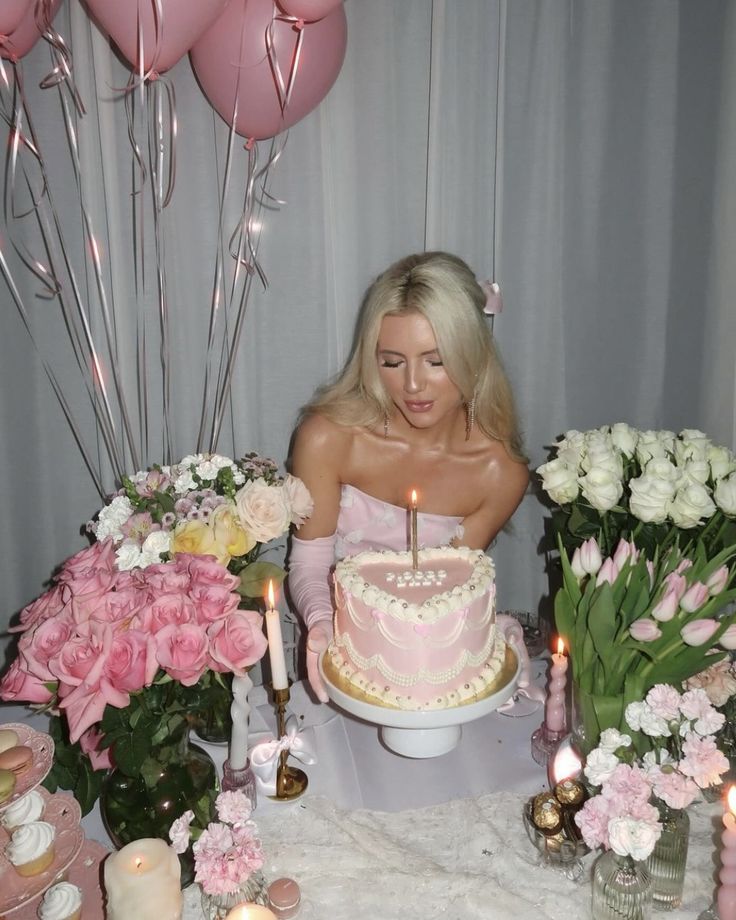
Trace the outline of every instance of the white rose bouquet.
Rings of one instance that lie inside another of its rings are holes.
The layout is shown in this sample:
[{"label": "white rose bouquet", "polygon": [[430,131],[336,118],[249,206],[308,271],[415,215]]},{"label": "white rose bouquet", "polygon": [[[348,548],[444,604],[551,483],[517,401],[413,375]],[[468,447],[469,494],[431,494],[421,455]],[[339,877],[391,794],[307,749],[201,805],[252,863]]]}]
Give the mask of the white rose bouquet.
[{"label": "white rose bouquet", "polygon": [[715,552],[736,541],[736,458],[730,449],[713,444],[703,432],[688,428],[680,432],[639,430],[621,422],[584,432],[570,430],[553,446],[551,460],[537,468],[544,492],[557,507],[553,513],[553,527],[570,553],[591,536],[597,539],[605,556],[611,553],[622,536],[629,535],[637,547],[645,550],[651,559],[656,548],[663,548],[678,540],[684,546],[700,538],[709,552]]}]

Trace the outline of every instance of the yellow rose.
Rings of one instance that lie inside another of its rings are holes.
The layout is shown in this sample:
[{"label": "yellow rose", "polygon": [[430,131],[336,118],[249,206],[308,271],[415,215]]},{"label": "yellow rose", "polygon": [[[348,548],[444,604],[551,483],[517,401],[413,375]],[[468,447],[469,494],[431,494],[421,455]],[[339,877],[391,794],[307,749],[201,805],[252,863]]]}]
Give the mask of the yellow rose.
[{"label": "yellow rose", "polygon": [[220,562],[218,550],[212,529],[207,523],[199,520],[180,522],[175,528],[171,545],[173,554],[185,553],[217,556]]},{"label": "yellow rose", "polygon": [[216,507],[210,519],[215,541],[230,557],[240,557],[249,552],[256,545],[256,540],[243,527],[237,514],[237,509],[233,503],[225,503]]}]

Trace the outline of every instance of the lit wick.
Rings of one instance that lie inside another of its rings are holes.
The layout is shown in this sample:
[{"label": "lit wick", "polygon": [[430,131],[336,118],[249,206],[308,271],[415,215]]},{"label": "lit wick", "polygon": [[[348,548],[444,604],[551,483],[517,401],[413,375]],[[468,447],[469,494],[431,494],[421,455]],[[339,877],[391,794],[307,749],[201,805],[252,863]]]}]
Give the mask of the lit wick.
[{"label": "lit wick", "polygon": [[414,570],[418,570],[418,538],[417,515],[417,492],[413,489],[411,493],[410,521],[411,523],[411,540],[412,566]]}]

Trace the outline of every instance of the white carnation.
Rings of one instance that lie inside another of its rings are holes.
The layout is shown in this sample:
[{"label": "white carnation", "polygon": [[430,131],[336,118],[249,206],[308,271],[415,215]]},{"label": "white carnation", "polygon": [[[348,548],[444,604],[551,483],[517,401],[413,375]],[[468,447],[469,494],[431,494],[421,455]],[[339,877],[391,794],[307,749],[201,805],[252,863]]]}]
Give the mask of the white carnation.
[{"label": "white carnation", "polygon": [[101,509],[95,529],[95,533],[99,542],[111,536],[116,541],[123,539],[122,526],[134,512],[132,504],[126,496],[116,496],[110,504]]},{"label": "white carnation", "polygon": [[152,531],[146,538],[141,549],[142,557],[140,566],[145,567],[151,564],[162,562],[162,556],[170,551],[171,547],[172,533],[168,531]]},{"label": "white carnation", "polygon": [[178,465],[181,467],[187,468],[191,466],[195,466],[204,459],[204,455],[200,453],[197,454],[184,456]]},{"label": "white carnation", "polygon": [[199,464],[196,469],[196,472],[202,481],[211,481],[215,480],[219,471],[219,467],[214,464],[211,459],[206,459]]},{"label": "white carnation", "polygon": [[191,473],[187,470],[179,474],[174,481],[174,490],[177,494],[184,495],[191,491],[195,491],[198,487]]},{"label": "white carnation", "polygon": [[625,710],[625,718],[626,722],[633,731],[639,731],[641,728],[641,720],[643,711],[647,708],[646,704],[642,701],[629,703]]},{"label": "white carnation", "polygon": [[620,762],[618,758],[610,751],[598,747],[591,751],[587,757],[584,772],[587,779],[594,786],[602,786],[611,776]]},{"label": "white carnation", "polygon": [[137,544],[133,541],[126,541],[119,546],[116,552],[116,563],[119,570],[126,571],[141,566],[142,553]]},{"label": "white carnation", "polygon": [[625,747],[630,747],[632,742],[631,737],[627,734],[620,733],[616,728],[608,728],[601,733],[599,743],[599,748],[609,753],[613,753],[620,748]]},{"label": "white carnation", "polygon": [[615,817],[608,823],[609,840],[611,849],[620,856],[630,856],[636,861],[641,861],[646,859],[650,856],[661,833],[661,824],[653,824],[630,817]]},{"label": "white carnation", "polygon": [[651,708],[645,704],[640,716],[640,730],[651,737],[667,737],[672,735],[667,721],[661,717],[655,714]]}]

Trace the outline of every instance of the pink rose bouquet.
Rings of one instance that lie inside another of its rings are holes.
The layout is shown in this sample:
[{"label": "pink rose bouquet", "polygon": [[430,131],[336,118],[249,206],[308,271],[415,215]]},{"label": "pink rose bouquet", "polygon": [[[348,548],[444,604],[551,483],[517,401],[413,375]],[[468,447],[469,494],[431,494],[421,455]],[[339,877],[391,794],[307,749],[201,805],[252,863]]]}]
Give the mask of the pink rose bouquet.
[{"label": "pink rose bouquet", "polygon": [[196,454],[172,466],[162,466],[124,478],[123,487],[88,527],[97,541],[65,561],[50,589],[20,613],[18,654],[0,683],[1,698],[43,705],[63,716],[51,721],[57,756],[48,782],[72,789],[86,812],[100,794],[102,770],[114,765],[128,777],[145,776],[152,746],[177,733],[199,713],[217,711],[229,716],[231,676],[241,676],[264,655],[267,645],[259,611],[244,609],[244,598],[263,598],[265,580],[282,581],[282,567],[258,559],[264,543],[283,535],[291,524],[298,526],[311,512],[311,497],[299,479],[278,477],[275,464],[252,453],[236,463],[218,455]]},{"label": "pink rose bouquet", "polygon": [[189,810],[173,822],[169,834],[174,851],[181,855],[187,852],[193,839],[192,849],[194,858],[195,878],[205,895],[220,896],[239,892],[250,878],[260,870],[264,862],[260,841],[256,835],[255,823],[251,821],[251,803],[245,794],[239,790],[220,793],[215,801],[215,809],[219,820],[211,822],[204,828],[196,826],[194,812]]}]

